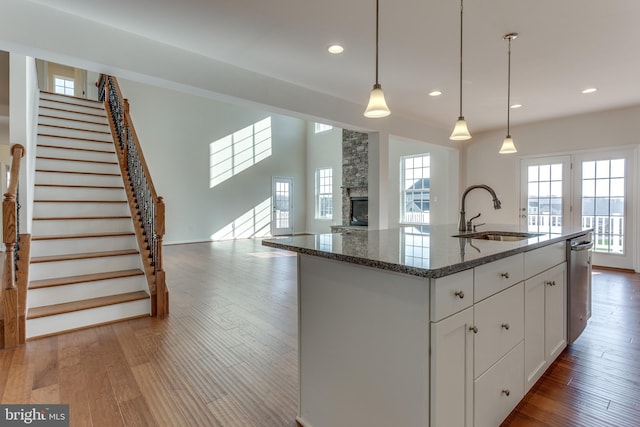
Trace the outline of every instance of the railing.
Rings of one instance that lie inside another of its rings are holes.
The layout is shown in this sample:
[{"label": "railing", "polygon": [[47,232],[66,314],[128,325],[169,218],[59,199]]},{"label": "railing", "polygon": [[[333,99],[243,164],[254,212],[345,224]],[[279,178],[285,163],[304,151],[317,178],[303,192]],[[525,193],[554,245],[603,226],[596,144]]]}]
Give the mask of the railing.
[{"label": "railing", "polygon": [[3,224],[3,238],[5,247],[2,276],[2,285],[0,291],[0,314],[2,322],[2,327],[0,343],[0,348],[12,348],[25,341],[21,330],[24,331],[24,324],[21,325],[21,319],[24,323],[24,315],[26,298],[22,298],[22,294],[26,295],[26,280],[23,284],[17,277],[19,258],[19,217],[18,186],[21,161],[25,151],[22,145],[16,144],[11,147],[12,162],[9,185],[2,204]]},{"label": "railing", "polygon": [[165,206],[162,198],[157,195],[134,127],[130,116],[128,100],[124,99],[115,77],[102,74],[99,79],[98,86],[100,101],[104,101],[112,130],[116,139],[116,146],[123,176],[128,181],[127,192],[133,213],[138,219],[140,227],[136,227],[136,232],[141,248],[146,254],[147,261],[145,265],[152,298],[152,314],[162,318],[168,314],[168,293],[162,263],[162,242],[165,231]]}]

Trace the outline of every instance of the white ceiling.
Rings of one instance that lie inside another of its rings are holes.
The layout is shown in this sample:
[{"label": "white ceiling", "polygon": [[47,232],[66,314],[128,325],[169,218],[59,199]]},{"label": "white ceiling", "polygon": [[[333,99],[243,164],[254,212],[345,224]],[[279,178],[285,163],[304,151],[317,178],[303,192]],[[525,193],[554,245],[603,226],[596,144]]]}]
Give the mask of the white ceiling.
[{"label": "white ceiling", "polygon": [[[464,71],[464,114],[473,132],[506,126],[507,44],[501,37],[508,32],[520,33],[512,47],[512,101],[523,104],[522,108],[511,111],[512,124],[640,104],[640,56],[637,44],[640,39],[640,0],[467,0],[465,4]],[[375,1],[371,0],[225,0],[31,0],[38,3],[262,74],[364,105],[374,81],[375,29]],[[380,0],[380,80],[392,113],[430,121],[444,129],[451,129],[458,115],[459,79],[459,0]],[[344,44],[345,52],[337,57],[326,52],[326,47],[335,41]],[[581,95],[582,88],[597,86],[598,93]],[[433,89],[440,89],[444,95],[434,98],[426,95]]]}]

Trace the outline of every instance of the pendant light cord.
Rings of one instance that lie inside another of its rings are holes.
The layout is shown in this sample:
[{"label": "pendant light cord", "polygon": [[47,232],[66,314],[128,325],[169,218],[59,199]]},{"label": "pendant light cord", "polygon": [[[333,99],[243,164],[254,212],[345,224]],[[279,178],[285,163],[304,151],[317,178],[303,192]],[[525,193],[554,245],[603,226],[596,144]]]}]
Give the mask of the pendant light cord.
[{"label": "pendant light cord", "polygon": [[460,88],[460,94],[459,92],[460,100],[459,117],[462,117],[462,89],[463,67],[463,0],[461,0],[460,5],[460,84],[459,82]]},{"label": "pendant light cord", "polygon": [[376,0],[376,50],[375,63],[376,61],[375,68],[375,74],[376,87],[379,83],[378,74],[378,60],[379,28],[379,0]]},{"label": "pendant light cord", "polygon": [[510,85],[511,65],[511,45],[512,37],[508,37],[508,89],[507,112],[507,135],[510,135],[510,89],[511,83]]}]

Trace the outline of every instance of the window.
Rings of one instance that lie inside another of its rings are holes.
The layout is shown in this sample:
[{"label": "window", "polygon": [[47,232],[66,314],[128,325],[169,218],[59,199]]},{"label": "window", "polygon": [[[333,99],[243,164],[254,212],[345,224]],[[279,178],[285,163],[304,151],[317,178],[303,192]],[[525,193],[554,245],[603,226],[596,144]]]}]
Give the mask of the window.
[{"label": "window", "polygon": [[547,232],[558,233],[562,227],[563,205],[563,163],[553,163],[551,164],[540,164],[528,166],[527,182],[528,188],[527,206],[528,228],[529,231]]},{"label": "window", "polygon": [[74,96],[74,80],[69,78],[54,76],[54,92],[58,94],[69,95]]},{"label": "window", "polygon": [[333,190],[332,187],[332,168],[320,168],[316,170],[316,219],[332,219]]},{"label": "window", "polygon": [[582,217],[581,226],[594,228],[594,251],[615,254],[624,254],[625,194],[625,158],[590,161],[582,161]]},{"label": "window", "polygon": [[401,174],[401,222],[411,224],[429,224],[430,200],[430,154],[422,154],[422,155],[402,157],[400,166]]},{"label": "window", "polygon": [[315,125],[315,132],[316,134],[329,131],[333,129],[333,126],[321,123],[316,122]]}]

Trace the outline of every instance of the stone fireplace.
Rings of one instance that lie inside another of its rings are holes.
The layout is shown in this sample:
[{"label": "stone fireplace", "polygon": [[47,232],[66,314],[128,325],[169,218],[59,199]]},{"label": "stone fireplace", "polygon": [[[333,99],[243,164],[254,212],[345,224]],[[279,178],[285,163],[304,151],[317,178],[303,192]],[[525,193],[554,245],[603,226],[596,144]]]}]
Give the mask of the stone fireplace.
[{"label": "stone fireplace", "polygon": [[[344,129],[343,132],[342,155],[342,226],[349,226],[353,225],[362,226],[368,225],[368,201],[365,217],[360,212],[360,221],[356,224],[352,224],[352,198],[357,201],[360,209],[362,209],[364,200],[368,199],[368,134]],[[367,223],[362,222],[366,216]]]}]

